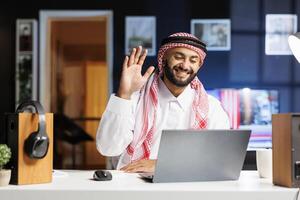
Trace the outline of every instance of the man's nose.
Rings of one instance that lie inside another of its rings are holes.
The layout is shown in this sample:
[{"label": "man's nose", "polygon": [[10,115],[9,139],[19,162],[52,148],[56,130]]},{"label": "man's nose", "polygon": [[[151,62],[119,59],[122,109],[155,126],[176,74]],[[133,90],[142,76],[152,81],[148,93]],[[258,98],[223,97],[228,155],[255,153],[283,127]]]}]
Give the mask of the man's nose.
[{"label": "man's nose", "polygon": [[184,69],[188,69],[190,67],[190,63],[188,59],[185,59],[182,64],[182,66]]},{"label": "man's nose", "polygon": [[184,63],[181,63],[178,67],[180,70],[185,71],[187,71],[185,72],[189,71],[189,66],[183,62]]}]

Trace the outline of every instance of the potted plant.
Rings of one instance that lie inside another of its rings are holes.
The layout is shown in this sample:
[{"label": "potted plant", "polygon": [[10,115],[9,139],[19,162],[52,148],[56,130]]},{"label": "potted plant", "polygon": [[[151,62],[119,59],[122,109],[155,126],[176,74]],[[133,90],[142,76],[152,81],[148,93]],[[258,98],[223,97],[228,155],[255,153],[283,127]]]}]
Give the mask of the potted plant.
[{"label": "potted plant", "polygon": [[9,147],[5,144],[0,144],[0,186],[4,186],[8,185],[10,180],[11,174],[11,170],[9,169],[4,169],[5,163],[6,165],[9,161],[11,157],[11,151]]}]

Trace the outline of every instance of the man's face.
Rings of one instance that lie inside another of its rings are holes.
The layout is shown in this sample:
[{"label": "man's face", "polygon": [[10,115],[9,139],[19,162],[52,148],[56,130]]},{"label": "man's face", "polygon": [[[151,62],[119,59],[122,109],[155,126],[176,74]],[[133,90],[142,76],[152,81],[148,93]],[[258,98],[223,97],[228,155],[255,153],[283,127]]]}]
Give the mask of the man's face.
[{"label": "man's face", "polygon": [[198,54],[194,51],[186,48],[180,48],[174,48],[167,51],[165,56],[163,69],[164,71],[164,76],[173,84],[178,87],[184,87],[188,85],[195,77],[196,76],[198,71],[202,65],[202,62]]}]

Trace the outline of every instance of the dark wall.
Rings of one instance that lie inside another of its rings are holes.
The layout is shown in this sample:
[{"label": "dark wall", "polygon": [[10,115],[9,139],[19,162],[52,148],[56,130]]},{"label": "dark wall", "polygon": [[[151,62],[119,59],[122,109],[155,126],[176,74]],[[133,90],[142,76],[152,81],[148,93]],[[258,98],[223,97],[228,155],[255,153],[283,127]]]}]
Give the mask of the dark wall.
[{"label": "dark wall", "polygon": [[[161,39],[174,32],[184,31],[189,33],[190,29],[190,18],[195,17],[212,18],[225,18],[229,17],[229,1],[221,1],[217,10],[215,6],[218,1],[214,0],[201,6],[201,12],[199,12],[197,1],[187,1],[183,0],[165,1],[154,0],[142,1],[126,1],[126,5],[120,1],[96,0],[78,0],[68,1],[48,0],[40,1],[28,0],[26,1],[17,1],[1,2],[0,6],[0,89],[2,94],[0,100],[0,114],[2,118],[4,112],[13,112],[15,108],[15,80],[14,76],[15,70],[15,23],[17,18],[34,18],[38,20],[39,16],[39,10],[112,10],[114,22],[113,28],[114,34],[114,66],[113,77],[114,91],[116,91],[119,84],[120,68],[124,54],[124,26],[125,16],[130,15],[152,15],[157,17],[157,47]],[[145,62],[145,66],[156,64],[156,58],[150,55]],[[0,130],[3,130],[3,123],[0,123]]]},{"label": "dark wall", "polygon": [[278,89],[280,93],[280,112],[298,112],[300,109],[297,100],[299,93],[299,65],[292,56],[281,56],[265,55],[265,14],[298,14],[299,1],[294,1],[292,0],[283,2],[276,0],[267,0],[265,1],[253,1],[248,3],[240,4],[235,3],[231,4],[233,12],[231,12],[232,26],[232,50],[230,56],[230,61],[229,65],[230,69],[230,73],[231,85],[256,87],[259,88],[271,88]]},{"label": "dark wall", "polygon": [[[229,1],[221,1],[217,10],[215,5],[219,2],[215,0],[201,6],[201,12],[199,12],[197,1],[173,0],[175,1],[162,1],[156,0],[150,1],[126,1],[126,4],[120,5],[120,1],[106,1],[86,0],[64,1],[52,0],[38,1],[28,0],[26,1],[12,1],[6,4],[0,5],[0,50],[1,54],[0,67],[1,65],[0,84],[1,90],[4,97],[0,101],[0,113],[14,110],[14,84],[15,52],[15,22],[17,18],[33,18],[38,19],[39,15],[39,10],[50,10],[54,9],[59,10],[112,10],[114,21],[114,79],[114,92],[118,86],[118,81],[120,74],[119,66],[121,66],[124,55],[124,26],[125,16],[130,15],[152,15],[157,17],[157,45],[159,45],[161,39],[174,32],[183,31],[190,32],[190,18],[225,18],[229,17]],[[147,59],[145,66],[156,63],[156,58],[152,56]]]}]

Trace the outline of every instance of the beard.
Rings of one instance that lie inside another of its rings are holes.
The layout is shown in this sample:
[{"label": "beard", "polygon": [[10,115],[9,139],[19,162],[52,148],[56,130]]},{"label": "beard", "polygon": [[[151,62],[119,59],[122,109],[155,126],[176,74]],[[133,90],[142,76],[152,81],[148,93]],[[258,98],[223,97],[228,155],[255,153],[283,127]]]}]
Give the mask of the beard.
[{"label": "beard", "polygon": [[[196,77],[197,73],[196,71],[195,73],[193,69],[183,69],[180,65],[176,65],[172,67],[172,70],[169,66],[166,61],[166,63],[163,67],[164,75],[171,83],[178,87],[185,87],[190,84],[195,77]],[[188,74],[189,74],[189,76],[186,80],[182,80],[176,77],[175,72],[173,70],[184,72]]]}]

